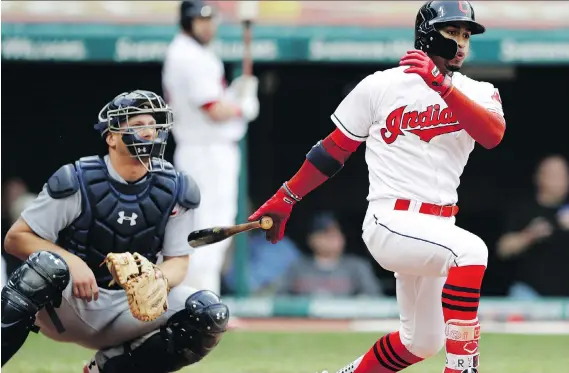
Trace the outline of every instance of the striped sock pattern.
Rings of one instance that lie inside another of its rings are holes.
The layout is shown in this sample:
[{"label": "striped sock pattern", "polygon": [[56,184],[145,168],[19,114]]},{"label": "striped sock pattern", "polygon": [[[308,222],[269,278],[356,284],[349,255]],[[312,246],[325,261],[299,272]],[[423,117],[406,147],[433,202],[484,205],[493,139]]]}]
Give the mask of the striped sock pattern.
[{"label": "striped sock pattern", "polygon": [[480,288],[485,269],[485,266],[467,266],[453,268],[449,271],[449,275],[442,291],[442,305],[445,322],[452,319],[463,320],[471,320],[476,318],[480,299]]},{"label": "striped sock pattern", "polygon": [[470,320],[476,317],[478,309],[480,297],[480,290],[473,288],[456,286],[445,284],[443,288],[442,297],[442,305],[445,315],[452,313],[452,317],[445,317],[445,319],[451,319]]},{"label": "striped sock pattern", "polygon": [[377,341],[363,358],[361,362],[353,373],[389,373],[398,372],[406,368],[411,365],[423,360],[409,352],[406,347],[402,344],[398,331],[382,337]]}]

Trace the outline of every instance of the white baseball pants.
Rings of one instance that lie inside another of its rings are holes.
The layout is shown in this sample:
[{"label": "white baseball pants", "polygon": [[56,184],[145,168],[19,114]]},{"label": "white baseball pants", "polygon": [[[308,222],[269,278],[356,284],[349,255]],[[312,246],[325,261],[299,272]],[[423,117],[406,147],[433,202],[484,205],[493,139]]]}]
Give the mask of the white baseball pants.
[{"label": "white baseball pants", "polygon": [[397,298],[400,311],[400,335],[403,343],[411,353],[424,358],[434,355],[443,347],[445,339],[444,330],[444,322],[441,299],[442,289],[450,268],[455,266],[478,265],[487,265],[488,252],[485,244],[479,237],[455,225],[455,219],[423,214],[419,213],[420,202],[412,202],[409,211],[394,211],[395,199],[371,201],[363,225],[362,237],[373,258],[384,268],[395,273]]},{"label": "white baseball pants", "polygon": [[[200,188],[201,196],[201,202],[199,207],[196,211],[195,220],[196,224],[195,229],[201,229],[216,226],[222,226],[235,224],[237,213],[240,165],[241,160],[239,147],[238,143],[213,143],[200,145],[193,144],[177,146],[174,159],[176,169],[186,173],[194,178]],[[221,285],[221,272],[226,252],[232,241],[228,239],[221,242],[199,248],[190,256],[188,272],[183,284],[200,290],[207,289],[219,294]]]}]

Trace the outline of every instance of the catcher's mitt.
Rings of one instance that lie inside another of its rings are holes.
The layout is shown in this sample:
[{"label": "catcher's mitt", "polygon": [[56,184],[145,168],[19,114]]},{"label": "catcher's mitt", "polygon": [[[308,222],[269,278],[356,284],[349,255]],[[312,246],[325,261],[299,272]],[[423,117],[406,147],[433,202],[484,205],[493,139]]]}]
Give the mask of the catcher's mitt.
[{"label": "catcher's mitt", "polygon": [[160,271],[156,266],[143,256],[135,252],[134,254],[127,253],[109,253],[106,257],[104,262],[112,275],[113,279],[110,284],[117,283],[124,289],[127,295],[130,309],[134,317],[142,321],[151,321],[155,319],[165,312],[168,307],[167,298],[169,290],[167,279],[156,275]]}]

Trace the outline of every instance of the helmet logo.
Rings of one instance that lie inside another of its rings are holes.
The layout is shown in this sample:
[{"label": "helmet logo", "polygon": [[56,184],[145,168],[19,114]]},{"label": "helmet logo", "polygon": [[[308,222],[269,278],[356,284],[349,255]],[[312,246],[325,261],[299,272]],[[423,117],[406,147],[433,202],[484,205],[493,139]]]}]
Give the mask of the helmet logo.
[{"label": "helmet logo", "polygon": [[443,17],[445,14],[444,7],[442,6],[440,6],[438,12],[440,17]]},{"label": "helmet logo", "polygon": [[459,10],[463,13],[469,15],[470,11],[470,9],[469,5],[467,1],[460,1],[458,2]]}]

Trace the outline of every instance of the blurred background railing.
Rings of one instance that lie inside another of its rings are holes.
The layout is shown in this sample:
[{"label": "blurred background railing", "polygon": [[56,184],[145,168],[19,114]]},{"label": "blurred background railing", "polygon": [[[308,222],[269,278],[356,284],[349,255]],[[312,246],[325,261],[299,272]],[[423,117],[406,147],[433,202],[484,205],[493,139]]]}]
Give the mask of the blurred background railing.
[{"label": "blurred background railing", "polygon": [[[500,318],[569,319],[569,227],[567,212],[569,133],[569,6],[563,1],[473,1],[478,21],[487,26],[488,32],[472,39],[471,54],[464,72],[471,77],[492,82],[500,90],[508,126],[503,143],[493,151],[475,150],[463,175],[459,191],[461,210],[456,223],[482,237],[490,248],[489,266],[484,284],[481,317]],[[3,234],[53,171],[63,164],[100,150],[99,140],[91,127],[101,106],[119,92],[140,88],[161,92],[161,66],[165,51],[177,30],[177,1],[2,1],[2,228]],[[260,78],[261,115],[250,126],[246,144],[246,182],[242,184],[240,220],[267,198],[299,167],[308,149],[333,128],[328,116],[357,82],[371,72],[394,67],[403,53],[412,47],[414,18],[421,1],[261,1],[259,18],[253,29],[254,74]],[[363,151],[358,151],[339,175],[311,195],[295,209],[287,231],[287,240],[275,246],[268,245],[254,233],[240,240],[229,254],[223,276],[224,296],[238,316],[397,317],[393,275],[379,267],[370,257],[360,237],[368,185]],[[236,1],[211,1],[223,14],[214,47],[225,63],[229,79],[238,68],[243,54],[242,29],[236,18]],[[337,286],[318,283],[298,266],[318,261],[318,252],[334,249],[339,261],[354,260],[362,270],[355,274],[331,274]],[[534,235],[533,244],[514,253],[500,248],[504,233],[521,231]],[[535,200],[543,194],[555,194],[559,201],[554,207],[540,208]],[[4,254],[9,272],[18,262]],[[170,161],[175,142],[168,151]],[[234,263],[246,263],[246,270]]]}]

